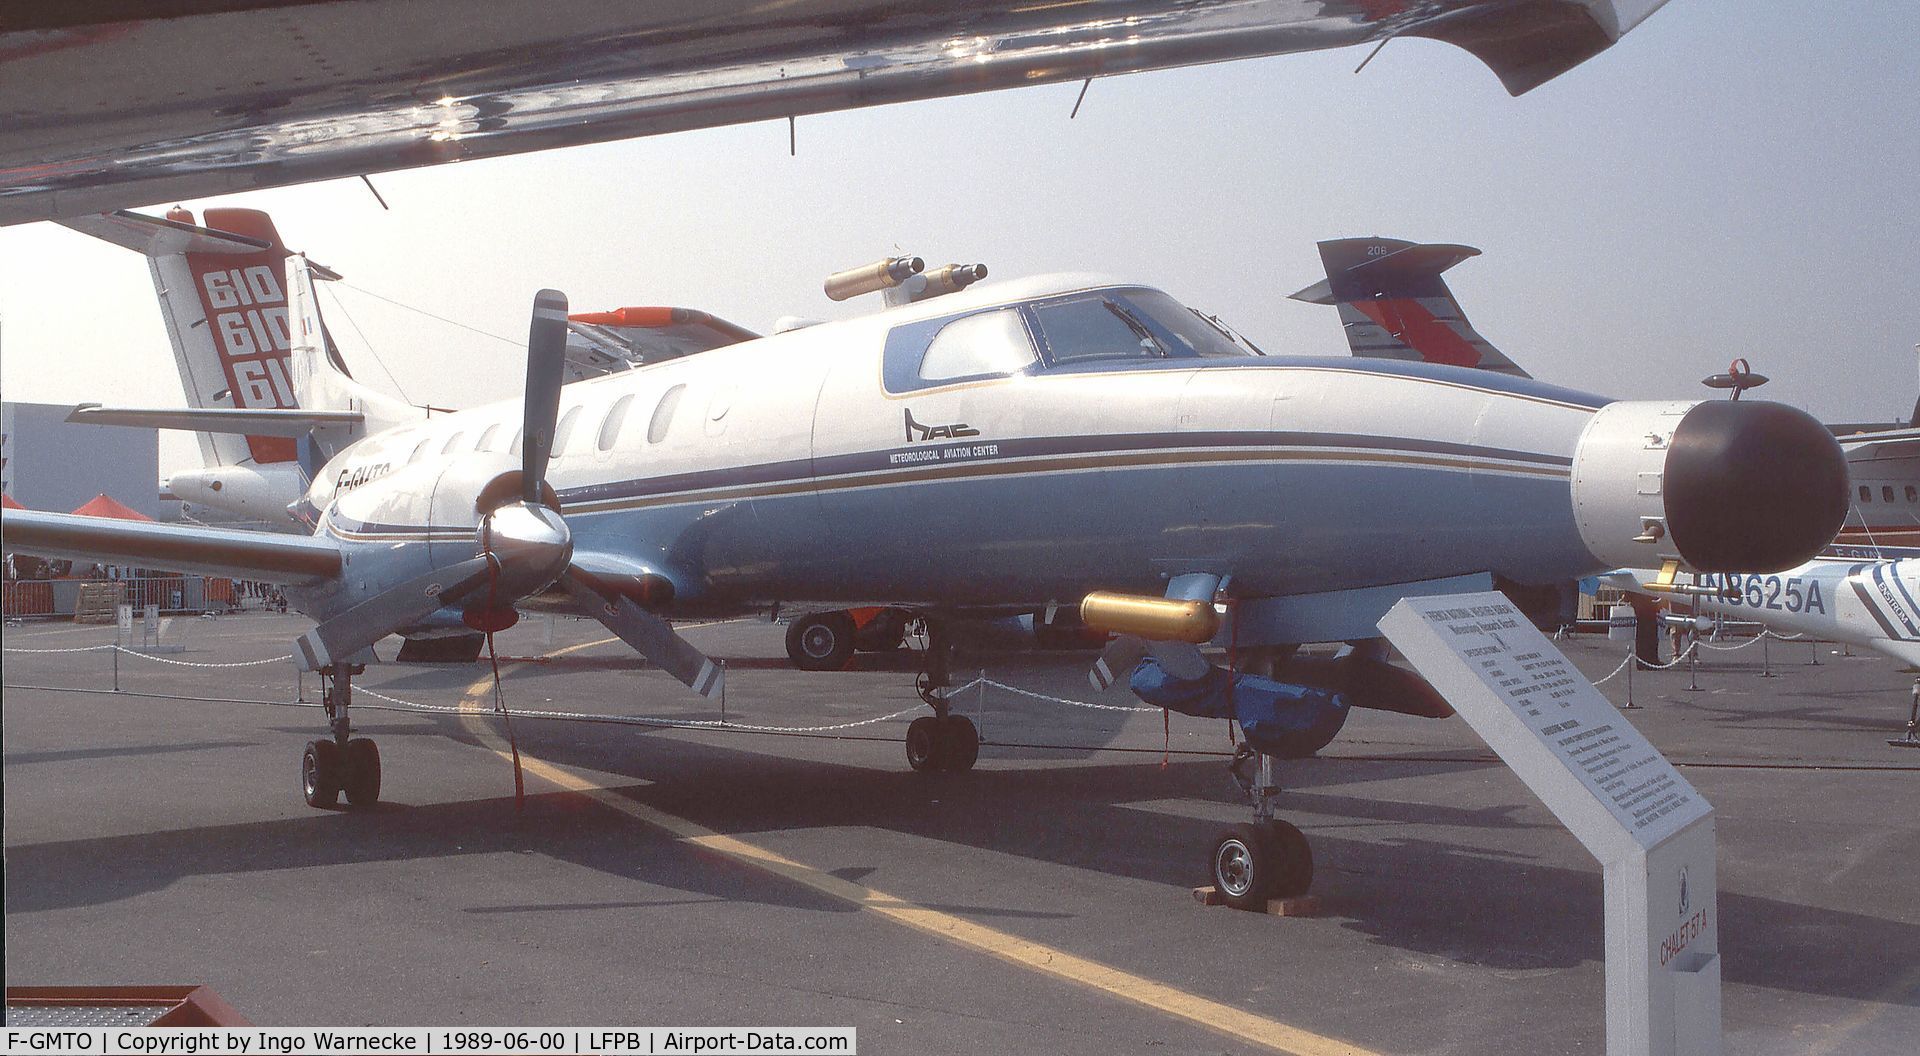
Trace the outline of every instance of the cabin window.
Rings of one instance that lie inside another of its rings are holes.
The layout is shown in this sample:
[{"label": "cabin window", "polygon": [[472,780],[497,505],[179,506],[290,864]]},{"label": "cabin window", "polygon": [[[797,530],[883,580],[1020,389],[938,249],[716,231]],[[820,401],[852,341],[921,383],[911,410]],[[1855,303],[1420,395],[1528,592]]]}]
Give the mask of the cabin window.
[{"label": "cabin window", "polygon": [[1920,487],[1910,484],[1904,487],[1905,498],[1908,503],[1913,503],[1920,502]]},{"label": "cabin window", "polygon": [[1858,489],[1860,503],[1869,503],[1872,499],[1872,490],[1870,486],[1862,485]]},{"label": "cabin window", "polygon": [[1881,489],[1882,500],[1890,503],[1895,501],[1894,488],[1890,485],[1883,485]]},{"label": "cabin window", "polygon": [[1050,362],[1055,365],[1094,360],[1161,359],[1167,355],[1167,350],[1146,325],[1116,302],[1100,294],[1035,305],[1032,309]]},{"label": "cabin window", "polygon": [[455,432],[447,441],[442,450],[441,454],[452,454],[456,446],[463,437],[463,432]]},{"label": "cabin window", "polygon": [[1002,376],[1022,370],[1036,362],[1036,354],[1019,312],[1012,308],[966,316],[948,323],[930,342],[921,359],[918,375],[924,380],[937,382],[976,377]]},{"label": "cabin window", "polygon": [[661,443],[666,437],[678,404],[686,388],[683,383],[672,387],[662,396],[653,413],[649,424],[647,436],[649,443]]},{"label": "cabin window", "polygon": [[561,418],[555,431],[550,454],[554,456],[559,456],[564,452],[570,439],[571,433],[581,413],[582,407],[577,405],[568,409]]},{"label": "cabin window", "polygon": [[409,458],[409,463],[414,463],[419,461],[425,456],[432,441],[428,438],[420,441],[415,447]]},{"label": "cabin window", "polygon": [[617,400],[610,409],[602,423],[597,438],[597,449],[604,452],[612,449],[618,437],[629,409],[634,399],[633,394],[628,394]]},{"label": "cabin window", "polygon": [[475,451],[490,451],[490,444],[500,427],[498,422],[487,427],[481,434],[475,446]]}]

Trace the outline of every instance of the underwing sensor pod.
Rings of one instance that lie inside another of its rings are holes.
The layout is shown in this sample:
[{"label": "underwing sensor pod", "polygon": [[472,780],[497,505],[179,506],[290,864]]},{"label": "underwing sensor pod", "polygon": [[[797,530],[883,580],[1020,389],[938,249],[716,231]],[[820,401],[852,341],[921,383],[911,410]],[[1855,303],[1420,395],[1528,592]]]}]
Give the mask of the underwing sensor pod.
[{"label": "underwing sensor pod", "polygon": [[1583,544],[1600,562],[1620,567],[1657,568],[1670,559],[1698,571],[1770,572],[1794,566],[1837,532],[1846,515],[1848,482],[1844,457],[1829,431],[1810,415],[1784,404],[1756,401],[1621,401],[1599,408],[1580,437],[1573,459],[1572,496],[1574,515]]}]

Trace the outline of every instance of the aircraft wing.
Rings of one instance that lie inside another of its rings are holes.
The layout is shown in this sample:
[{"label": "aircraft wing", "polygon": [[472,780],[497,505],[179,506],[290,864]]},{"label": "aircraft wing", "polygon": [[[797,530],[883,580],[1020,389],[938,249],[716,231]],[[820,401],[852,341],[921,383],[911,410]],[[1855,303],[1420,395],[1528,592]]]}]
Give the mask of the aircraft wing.
[{"label": "aircraft wing", "polygon": [[315,411],[296,409],[162,408],[117,408],[83,403],[71,411],[66,421],[85,424],[116,425],[204,432],[299,438],[320,427],[361,424],[364,416],[355,411]]},{"label": "aircraft wing", "polygon": [[602,312],[575,313],[569,316],[566,355],[568,381],[600,376],[759,338],[760,334],[700,310],[676,307],[628,307]]},{"label": "aircraft wing", "polygon": [[83,558],[106,563],[263,580],[278,583],[311,583],[337,577],[342,567],[340,552],[332,543],[311,537],[132,521],[25,510],[8,509],[0,520],[0,543],[6,551],[56,558]]},{"label": "aircraft wing", "polygon": [[1907,428],[1878,431],[1838,437],[1838,441],[1849,460],[1876,458],[1920,456],[1920,428]]},{"label": "aircraft wing", "polygon": [[157,202],[593,142],[1037,84],[1370,43],[1404,35],[1449,41],[1483,60],[1514,95],[1527,91],[1605,50],[1666,0],[1083,0],[1036,4],[953,0],[793,0],[787,3],[610,4],[593,0],[359,0],[353,3],[265,3],[260,0],[182,0],[161,4],[14,4],[0,31],[0,224],[70,217]]}]

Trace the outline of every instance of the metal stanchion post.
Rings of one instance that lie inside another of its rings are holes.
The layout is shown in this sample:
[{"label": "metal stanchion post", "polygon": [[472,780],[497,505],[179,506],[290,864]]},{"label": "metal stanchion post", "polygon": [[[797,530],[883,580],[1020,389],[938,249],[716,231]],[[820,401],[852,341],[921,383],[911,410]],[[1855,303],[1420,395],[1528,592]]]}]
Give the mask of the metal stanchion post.
[{"label": "metal stanchion post", "polygon": [[721,667],[720,719],[724,725],[728,720],[725,675],[726,662],[723,658],[717,661]]},{"label": "metal stanchion post", "polygon": [[1634,709],[1638,708],[1633,699],[1633,671],[1639,665],[1637,651],[1630,645],[1628,659],[1626,665],[1626,679],[1627,699],[1623,709]]},{"label": "metal stanchion post", "polygon": [[1769,640],[1772,636],[1770,631],[1762,630],[1761,635],[1761,641],[1763,652],[1763,671],[1761,677],[1766,678],[1776,677],[1770,670],[1770,651]]},{"label": "metal stanchion post", "polygon": [[1822,643],[1819,639],[1810,637],[1809,641],[1811,646],[1811,658],[1809,662],[1809,666],[1820,666],[1820,661],[1818,655]]},{"label": "metal stanchion post", "polygon": [[1915,734],[1920,728],[1920,679],[1916,679],[1913,686],[1912,706],[1909,720],[1902,738],[1887,740],[1889,746],[1904,748],[1920,748],[1920,737]]},{"label": "metal stanchion post", "polygon": [[1697,665],[1699,653],[1699,643],[1696,631],[1688,648],[1688,666],[1690,680],[1688,690],[1697,692],[1702,688],[1697,685]]},{"label": "metal stanchion post", "polygon": [[978,693],[976,705],[976,711],[978,718],[978,733],[983,739],[985,734],[985,724],[984,719],[987,687],[986,682],[986,673],[984,669],[978,669]]},{"label": "metal stanchion post", "polygon": [[113,663],[112,662],[113,674],[113,692],[120,692],[119,675],[119,665],[118,658],[120,654],[120,647],[116,644],[112,651]]}]

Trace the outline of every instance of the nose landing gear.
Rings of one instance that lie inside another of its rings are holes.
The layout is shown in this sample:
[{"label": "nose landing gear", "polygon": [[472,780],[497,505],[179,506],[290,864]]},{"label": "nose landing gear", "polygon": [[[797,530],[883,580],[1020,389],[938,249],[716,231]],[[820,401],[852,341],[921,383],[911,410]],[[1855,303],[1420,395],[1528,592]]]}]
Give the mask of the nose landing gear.
[{"label": "nose landing gear", "polygon": [[977,729],[971,720],[950,710],[951,663],[954,644],[945,623],[928,620],[927,624],[928,646],[926,672],[918,678],[916,687],[921,697],[934,711],[934,715],[916,718],[909,725],[906,737],[906,751],[909,767],[916,771],[964,772],[971,769],[977,761],[980,743]]},{"label": "nose landing gear", "polygon": [[319,670],[323,685],[323,704],[332,733],[331,738],[309,741],[302,754],[301,779],[303,799],[309,806],[323,809],[335,807],[343,791],[350,806],[369,807],[378,802],[381,788],[381,766],[377,744],[370,738],[352,738],[349,716],[352,676],[364,672],[364,666],[341,663]]}]

